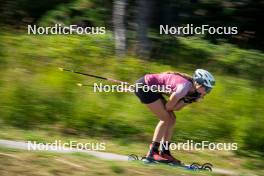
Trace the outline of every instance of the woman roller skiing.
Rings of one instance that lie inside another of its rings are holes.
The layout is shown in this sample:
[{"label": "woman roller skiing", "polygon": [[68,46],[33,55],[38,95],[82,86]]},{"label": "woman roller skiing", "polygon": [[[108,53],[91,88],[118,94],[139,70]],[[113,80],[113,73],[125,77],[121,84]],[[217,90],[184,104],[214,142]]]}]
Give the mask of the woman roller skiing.
[{"label": "woman roller skiing", "polygon": [[[157,161],[155,162],[169,163],[171,162],[179,164],[181,163],[179,160],[172,156],[169,149],[169,145],[171,141],[173,127],[175,126],[176,117],[173,111],[179,111],[185,106],[193,102],[196,102],[210,92],[215,84],[215,80],[213,76],[207,71],[203,69],[197,69],[194,73],[193,77],[183,73],[173,72],[168,72],[156,74],[147,74],[138,80],[136,81],[137,85],[144,85],[140,87],[134,92],[138,97],[142,103],[146,104],[147,107],[158,117],[159,121],[156,127],[149,150],[147,154],[146,159],[150,162]],[[166,93],[169,97],[168,101],[165,100],[163,96],[164,92],[154,91],[150,90],[146,91],[142,88],[144,86],[152,87],[151,86],[171,88]],[[161,143],[166,145],[161,145],[161,149],[159,152],[160,145]]]}]

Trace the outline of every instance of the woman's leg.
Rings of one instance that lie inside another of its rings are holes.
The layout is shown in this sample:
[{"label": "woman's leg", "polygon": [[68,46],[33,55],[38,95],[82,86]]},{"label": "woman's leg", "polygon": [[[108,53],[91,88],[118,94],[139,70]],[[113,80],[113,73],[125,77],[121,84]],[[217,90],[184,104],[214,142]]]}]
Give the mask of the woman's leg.
[{"label": "woman's leg", "polygon": [[[175,125],[176,119],[175,115],[172,111],[167,111],[165,106],[166,102],[165,100],[160,99],[150,104],[147,104],[148,108],[158,117],[160,121],[156,127],[153,137],[153,141],[151,145],[150,150],[147,155],[147,158],[152,158],[157,161],[157,160],[161,162],[173,162],[178,164],[182,163],[180,161],[172,156],[171,155],[169,149],[170,142],[172,134],[173,126]],[[169,146],[166,147],[165,149],[163,144],[161,153],[160,155],[158,151],[159,143],[162,139],[162,142]]]},{"label": "woman's leg", "polygon": [[149,104],[147,104],[147,106],[159,119],[160,120],[155,129],[155,131],[153,137],[152,144],[150,145],[150,149],[147,155],[147,158],[150,160],[154,159],[156,161],[163,162],[167,163],[172,161],[171,158],[167,158],[160,155],[159,153],[159,149],[160,143],[162,139],[165,140],[169,139],[171,136],[172,130],[170,130],[175,122],[175,118],[173,116],[172,118],[171,112],[167,111],[165,107],[165,101],[161,99],[159,99],[154,102]]},{"label": "woman's leg", "polygon": [[173,131],[173,127],[174,127],[176,121],[176,117],[174,113],[173,112],[169,112],[171,116],[171,120],[172,120],[164,135],[162,143],[163,143],[161,149],[161,155],[162,157],[174,162],[174,163],[181,164],[181,161],[172,156],[170,152],[170,144]]},{"label": "woman's leg", "polygon": [[155,129],[155,131],[153,137],[153,141],[158,142],[159,142],[163,139],[169,139],[171,136],[172,131],[171,129],[173,126],[175,122],[175,115],[174,118],[171,114],[171,112],[167,111],[165,107],[164,101],[160,99],[159,99],[154,102],[149,104],[147,104],[147,106],[159,119],[160,120],[158,124]]},{"label": "woman's leg", "polygon": [[166,142],[166,141],[170,142],[172,137],[173,132],[173,128],[176,122],[176,117],[174,113],[173,112],[169,112],[170,114],[170,123],[166,131],[165,132],[164,136],[163,137],[163,141]]},{"label": "woman's leg", "polygon": [[[173,132],[173,128],[176,122],[176,118],[175,114],[171,111],[168,111],[170,115],[171,119],[170,117],[170,123],[162,139],[162,141],[166,142],[166,141],[170,142],[171,140],[171,139]],[[164,105],[165,106],[167,102],[165,99],[162,99],[162,101]]]}]

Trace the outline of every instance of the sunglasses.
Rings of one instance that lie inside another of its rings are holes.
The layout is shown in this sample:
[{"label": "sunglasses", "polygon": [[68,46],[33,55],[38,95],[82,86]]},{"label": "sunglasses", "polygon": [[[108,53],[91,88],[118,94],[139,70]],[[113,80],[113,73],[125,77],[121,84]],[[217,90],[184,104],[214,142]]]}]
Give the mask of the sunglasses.
[{"label": "sunglasses", "polygon": [[205,90],[207,94],[211,92],[212,88],[205,86],[204,85],[205,89]]}]

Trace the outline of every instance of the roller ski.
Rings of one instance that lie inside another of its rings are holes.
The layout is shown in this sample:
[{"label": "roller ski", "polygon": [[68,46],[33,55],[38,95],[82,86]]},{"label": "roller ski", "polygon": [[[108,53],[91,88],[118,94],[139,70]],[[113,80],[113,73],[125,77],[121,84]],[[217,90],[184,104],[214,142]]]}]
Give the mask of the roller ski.
[{"label": "roller ski", "polygon": [[158,156],[158,154],[154,154],[153,157],[149,157],[148,155],[145,157],[146,156],[140,157],[136,155],[132,154],[128,156],[128,160],[131,161],[137,161],[135,160],[143,161],[143,163],[148,164],[166,164],[173,167],[180,167],[188,170],[197,171],[210,171],[211,173],[213,165],[209,163],[200,164],[198,163],[193,163],[189,165],[185,165],[185,164],[180,162],[180,161],[176,159],[177,160],[170,160],[161,155]]}]

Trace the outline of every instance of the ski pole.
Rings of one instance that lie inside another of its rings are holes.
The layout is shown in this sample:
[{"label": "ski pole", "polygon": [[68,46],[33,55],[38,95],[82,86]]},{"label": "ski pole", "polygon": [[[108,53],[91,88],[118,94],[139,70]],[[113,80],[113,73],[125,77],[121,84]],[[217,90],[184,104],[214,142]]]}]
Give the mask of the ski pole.
[{"label": "ski pole", "polygon": [[96,78],[106,80],[117,83],[130,84],[128,83],[123,81],[117,80],[110,78],[103,77],[91,74],[81,72],[73,70],[67,69],[60,67],[59,68],[60,71],[65,71],[74,73],[82,75]]}]

